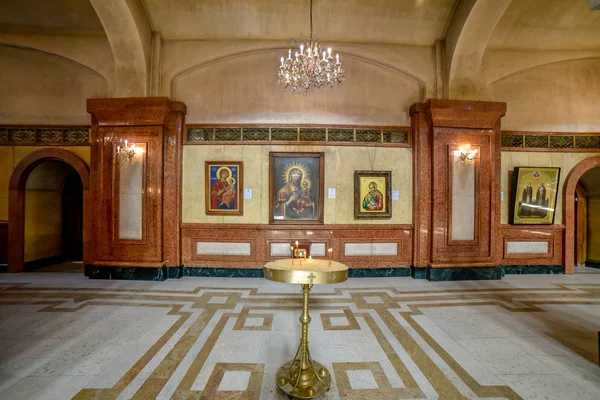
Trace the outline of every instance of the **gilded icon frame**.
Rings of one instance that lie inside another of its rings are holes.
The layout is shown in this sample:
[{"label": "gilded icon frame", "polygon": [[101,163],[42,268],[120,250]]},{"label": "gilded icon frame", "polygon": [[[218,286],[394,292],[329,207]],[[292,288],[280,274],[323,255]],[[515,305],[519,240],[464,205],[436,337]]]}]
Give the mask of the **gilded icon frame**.
[{"label": "gilded icon frame", "polygon": [[322,224],[324,212],[324,152],[269,152],[269,224]]},{"label": "gilded icon frame", "polygon": [[[391,203],[392,171],[369,171],[361,170],[354,172],[354,215],[355,219],[372,218],[381,218],[388,219],[392,217],[392,205]],[[373,191],[371,191],[371,184],[375,184]]]},{"label": "gilded icon frame", "polygon": [[[243,215],[243,163],[235,161],[205,161],[205,211],[207,215]],[[225,178],[226,184],[224,184],[218,175],[228,171],[228,177]]]},{"label": "gilded icon frame", "polygon": [[527,225],[549,225],[554,224],[554,220],[560,179],[560,167],[515,167],[512,175],[511,186],[509,221],[510,224],[518,225],[522,224]]}]

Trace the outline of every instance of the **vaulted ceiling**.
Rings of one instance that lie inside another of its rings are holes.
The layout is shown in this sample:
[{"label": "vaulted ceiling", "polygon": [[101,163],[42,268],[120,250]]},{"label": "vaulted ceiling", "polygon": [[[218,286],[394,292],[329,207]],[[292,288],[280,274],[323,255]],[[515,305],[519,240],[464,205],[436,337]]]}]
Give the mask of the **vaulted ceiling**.
[{"label": "vaulted ceiling", "polygon": [[[167,39],[302,39],[309,37],[309,0],[236,0],[232,1],[210,0],[144,0],[153,30],[160,32]],[[321,40],[344,42],[363,42],[396,43],[422,45],[432,45],[436,39],[443,38],[457,0],[314,0],[313,15],[315,37]]]},{"label": "vaulted ceiling", "polygon": [[[181,40],[215,39],[220,40],[245,39],[302,40],[309,36],[309,0],[140,0],[153,31],[160,32],[164,39]],[[314,37],[321,40],[339,42],[432,45],[436,40],[444,38],[458,0],[314,0]],[[499,22],[489,42],[489,48],[562,50],[600,49],[600,11],[589,11],[588,0],[513,0]],[[63,35],[104,34],[103,26],[89,0],[1,0],[0,5],[0,32]]]},{"label": "vaulted ceiling", "polygon": [[1,0],[0,5],[0,32],[21,33],[34,33],[58,35],[62,34],[67,35],[83,34],[87,33],[96,34],[104,34],[103,26],[89,0]]},{"label": "vaulted ceiling", "polygon": [[534,50],[587,50],[600,48],[600,11],[589,11],[589,0],[513,0],[499,22],[489,43],[489,47]]}]

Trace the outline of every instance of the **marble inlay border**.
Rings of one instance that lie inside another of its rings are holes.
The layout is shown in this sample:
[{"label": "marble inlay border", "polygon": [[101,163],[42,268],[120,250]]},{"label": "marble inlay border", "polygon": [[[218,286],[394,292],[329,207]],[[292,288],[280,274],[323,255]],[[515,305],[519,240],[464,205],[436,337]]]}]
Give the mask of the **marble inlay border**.
[{"label": "marble inlay border", "polygon": [[215,125],[201,125],[193,124],[186,127],[187,134],[184,144],[211,144],[220,143],[237,144],[270,145],[274,143],[283,144],[287,142],[310,145],[315,143],[332,144],[338,145],[343,144],[379,145],[395,147],[412,147],[410,127],[380,127],[324,126],[320,127],[310,126],[276,126],[238,125],[231,126]]},{"label": "marble inlay border", "polygon": [[[238,393],[228,393],[236,398],[258,399],[265,370],[261,363],[216,363],[212,369],[208,381],[202,390],[193,390],[192,386],[230,320],[238,321],[245,316],[269,315],[276,310],[298,311],[299,293],[270,293],[254,288],[195,287],[182,290],[163,288],[148,289],[124,286],[105,288],[83,287],[31,287],[28,283],[0,284],[0,304],[43,305],[39,313],[75,313],[87,307],[155,307],[169,309],[168,315],[178,316],[177,320],[123,376],[113,387],[81,390],[73,399],[80,400],[93,398],[114,399],[118,397],[157,398],[162,391],[174,390],[173,398],[230,398],[219,387],[227,371],[249,371],[251,375],[247,389]],[[470,289],[402,290],[393,287],[335,288],[326,293],[314,293],[311,312],[327,311],[326,315],[343,315],[350,321],[352,317],[361,323],[354,324],[376,339],[376,344],[405,387],[393,389],[380,361],[333,363],[338,391],[342,398],[360,398],[360,389],[353,389],[345,370],[370,371],[384,399],[393,390],[393,398],[424,398],[432,394],[423,391],[423,381],[441,398],[479,397],[517,399],[518,395],[506,385],[482,385],[415,319],[426,308],[477,306],[497,306],[511,313],[535,312],[542,316],[546,311],[543,305],[600,305],[599,284],[571,283],[532,288],[516,287]],[[552,338],[576,351],[588,359],[596,359],[594,355],[554,334],[560,331],[556,321],[545,319],[550,325],[546,331]],[[177,380],[178,371],[188,354],[192,354],[191,363],[182,379]],[[574,326],[568,337],[582,337],[578,327]],[[193,346],[201,337],[205,337],[201,348],[194,352]],[[169,351],[157,358],[168,342],[173,344]],[[138,379],[144,379],[140,386],[131,386]],[[152,372],[144,372],[151,366]]]},{"label": "marble inlay border", "polygon": [[600,151],[600,132],[583,132],[579,133],[567,132],[546,132],[502,131],[501,147],[503,151],[547,151],[576,152],[593,152]]},{"label": "marble inlay border", "polygon": [[45,146],[49,145],[72,146],[83,146],[90,145],[89,140],[90,130],[90,126],[22,126],[0,125],[0,145],[19,145],[17,146],[28,145]]}]

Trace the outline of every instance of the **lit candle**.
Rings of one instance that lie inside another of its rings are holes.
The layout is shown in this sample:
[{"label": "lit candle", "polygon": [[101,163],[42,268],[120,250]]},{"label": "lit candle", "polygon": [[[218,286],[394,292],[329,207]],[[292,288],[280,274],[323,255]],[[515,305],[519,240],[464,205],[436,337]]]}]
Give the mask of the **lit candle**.
[{"label": "lit candle", "polygon": [[332,256],[332,248],[329,248],[328,250],[329,266],[331,266]]},{"label": "lit candle", "polygon": [[311,47],[308,47],[308,57],[311,57],[311,49],[312,51]]},{"label": "lit candle", "polygon": [[290,246],[291,251],[292,267],[294,264],[294,250],[293,246]]},{"label": "lit candle", "polygon": [[327,49],[328,55],[330,58],[331,56],[331,48],[329,48]]},{"label": "lit candle", "polygon": [[326,61],[326,53],[324,50],[322,54],[323,58],[323,61]]},{"label": "lit candle", "polygon": [[291,49],[289,49],[288,52],[288,59],[291,59]]},{"label": "lit candle", "polygon": [[129,147],[127,145],[128,141],[126,139],[125,141],[125,147]]},{"label": "lit candle", "polygon": [[312,256],[309,256],[309,262],[312,262]]},{"label": "lit candle", "polygon": [[298,56],[299,56],[297,51],[295,54],[296,61],[298,61]]},{"label": "lit candle", "polygon": [[336,54],[336,63],[340,64],[339,63],[339,54]]},{"label": "lit candle", "polygon": [[283,68],[284,64],[284,57],[281,57],[281,65]]},{"label": "lit candle", "polygon": [[300,46],[300,54],[303,54],[304,45],[302,43]]}]

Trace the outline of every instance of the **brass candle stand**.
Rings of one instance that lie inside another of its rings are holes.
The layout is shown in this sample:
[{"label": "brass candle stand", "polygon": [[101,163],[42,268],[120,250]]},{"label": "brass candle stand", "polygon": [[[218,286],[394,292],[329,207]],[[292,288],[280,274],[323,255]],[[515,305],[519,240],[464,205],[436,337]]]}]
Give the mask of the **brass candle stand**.
[{"label": "brass candle stand", "polygon": [[308,325],[311,321],[308,311],[309,300],[309,292],[313,285],[302,284],[303,298],[303,310],[300,320],[302,327],[302,333],[301,340],[293,360],[286,363],[280,368],[277,374],[277,385],[282,391],[291,396],[302,399],[310,399],[323,394],[329,389],[331,382],[331,376],[328,370],[321,364],[312,360],[308,346]]},{"label": "brass candle stand", "polygon": [[302,265],[293,264],[293,259],[272,261],[264,266],[265,278],[274,281],[301,284],[303,296],[303,305],[300,320],[302,327],[301,340],[293,359],[282,366],[278,371],[276,377],[276,383],[280,390],[293,397],[301,399],[310,399],[322,395],[329,389],[331,382],[331,376],[327,368],[320,363],[312,359],[308,344],[308,326],[311,321],[309,314],[309,293],[314,284],[329,284],[342,282],[347,280],[348,268],[343,264],[329,260],[310,259]]}]

